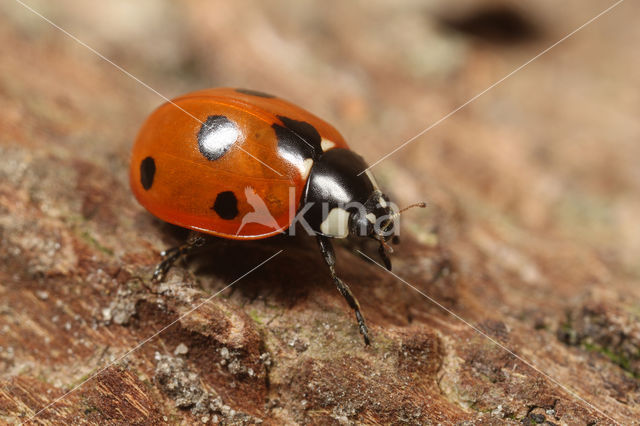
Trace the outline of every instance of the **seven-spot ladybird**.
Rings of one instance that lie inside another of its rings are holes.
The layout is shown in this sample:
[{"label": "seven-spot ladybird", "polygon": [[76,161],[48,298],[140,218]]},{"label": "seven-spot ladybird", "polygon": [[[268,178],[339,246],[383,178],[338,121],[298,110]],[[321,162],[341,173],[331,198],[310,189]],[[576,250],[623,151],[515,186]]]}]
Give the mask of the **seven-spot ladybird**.
[{"label": "seven-spot ladybird", "polygon": [[223,88],[198,91],[184,95],[164,104],[152,113],[143,126],[133,147],[130,169],[130,185],[137,199],[152,214],[165,221],[194,231],[185,244],[162,252],[163,259],[156,269],[154,279],[161,279],[178,258],[204,243],[202,233],[232,239],[262,239],[287,231],[299,218],[316,237],[333,280],[355,313],[365,343],[369,344],[368,330],[356,299],[347,285],[335,274],[335,255],[330,239],[360,236],[378,240],[380,254],[387,268],[392,268],[386,252],[391,250],[387,243],[396,233],[394,220],[399,213],[386,195],[382,193],[362,157],[350,150],[340,133],[329,124],[301,108],[279,98],[260,92],[242,89]]}]

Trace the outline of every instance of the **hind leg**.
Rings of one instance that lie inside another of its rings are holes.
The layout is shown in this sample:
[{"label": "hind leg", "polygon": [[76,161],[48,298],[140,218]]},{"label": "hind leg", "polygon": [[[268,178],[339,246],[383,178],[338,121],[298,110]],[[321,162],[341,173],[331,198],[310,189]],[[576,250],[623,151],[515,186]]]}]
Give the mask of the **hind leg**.
[{"label": "hind leg", "polygon": [[157,282],[162,281],[167,273],[179,258],[190,253],[195,249],[204,245],[206,238],[200,233],[191,230],[186,242],[178,246],[170,248],[162,252],[161,251],[162,260],[156,267],[153,276],[153,280]]},{"label": "hind leg", "polygon": [[338,277],[335,272],[335,254],[330,240],[326,237],[321,235],[317,235],[317,240],[321,250],[323,257],[329,268],[331,276],[337,288],[352,309],[354,310],[359,329],[366,345],[370,344],[369,332],[362,314],[357,300],[350,290],[349,286]]}]

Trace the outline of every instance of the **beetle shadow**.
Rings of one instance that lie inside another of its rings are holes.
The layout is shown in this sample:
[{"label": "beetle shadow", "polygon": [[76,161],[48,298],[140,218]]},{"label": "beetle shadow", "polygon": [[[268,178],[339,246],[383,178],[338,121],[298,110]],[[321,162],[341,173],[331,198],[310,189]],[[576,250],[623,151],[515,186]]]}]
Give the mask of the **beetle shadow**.
[{"label": "beetle shadow", "polygon": [[[348,309],[335,287],[314,237],[302,231],[293,236],[281,235],[258,240],[235,240],[207,236],[207,243],[176,264],[173,268],[188,269],[200,288],[212,294],[233,283],[220,297],[232,297],[242,305],[259,302],[289,310],[306,302],[315,300],[321,294],[332,295],[337,301],[335,305]],[[381,266],[377,251],[378,243],[372,240],[338,240],[333,241],[336,252],[338,274],[350,287],[364,309],[369,324],[390,324],[404,326],[411,322],[412,312],[434,312],[425,308],[424,300],[405,288]],[[457,300],[455,287],[444,281],[436,286],[431,284],[438,279],[419,270],[413,274],[403,273],[413,285],[424,289],[449,307]],[[187,239],[190,231],[166,224],[162,226],[166,247],[177,246]],[[412,238],[403,238],[400,246],[405,254],[417,252],[419,256],[433,256],[435,269],[442,261],[435,252],[425,252],[425,248]],[[370,259],[359,254],[357,250],[362,250]]]},{"label": "beetle shadow", "polygon": [[[198,280],[204,290],[214,292],[221,289],[219,281],[227,285],[236,282],[228,291],[232,293],[238,292],[249,301],[260,299],[291,307],[301,300],[307,298],[316,286],[321,285],[333,291],[334,286],[315,239],[302,231],[293,236],[283,234],[259,240],[234,240],[206,235],[206,244],[189,254],[183,262],[177,262],[174,268],[188,268]],[[187,240],[190,231],[171,225],[165,225],[163,231],[167,247],[178,245]]]}]

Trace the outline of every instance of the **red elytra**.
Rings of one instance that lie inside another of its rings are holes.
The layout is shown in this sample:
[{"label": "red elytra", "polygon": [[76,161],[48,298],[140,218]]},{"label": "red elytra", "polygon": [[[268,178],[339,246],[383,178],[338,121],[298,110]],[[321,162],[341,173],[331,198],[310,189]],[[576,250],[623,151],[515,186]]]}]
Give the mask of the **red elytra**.
[{"label": "red elytra", "polygon": [[[301,156],[289,155],[279,148],[274,124],[286,128],[283,118],[307,123],[317,131],[325,145],[334,148],[349,148],[342,136],[334,127],[312,114],[284,100],[257,92],[226,88],[204,90],[181,96],[155,110],[145,122],[133,147],[130,171],[130,185],[138,201],[155,216],[167,222],[197,231],[232,239],[261,239],[280,233],[288,228],[299,205],[309,172]],[[243,217],[255,209],[246,199],[247,187],[251,189],[267,206],[276,224],[246,223],[238,232]],[[203,155],[199,147],[206,143],[206,123],[212,123],[213,139],[227,137],[229,141],[213,140],[212,144],[232,142],[223,155]],[[235,197],[235,208],[227,206],[227,211],[216,214],[215,207],[218,194],[224,194],[218,204],[232,204]],[[224,117],[232,124],[222,136],[218,125],[228,123],[211,117]]]}]

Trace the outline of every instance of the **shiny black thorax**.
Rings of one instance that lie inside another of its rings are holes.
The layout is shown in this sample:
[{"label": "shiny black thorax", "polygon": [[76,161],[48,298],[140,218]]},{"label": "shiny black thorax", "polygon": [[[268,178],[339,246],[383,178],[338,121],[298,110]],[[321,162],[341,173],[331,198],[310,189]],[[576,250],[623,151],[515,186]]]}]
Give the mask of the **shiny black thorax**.
[{"label": "shiny black thorax", "polygon": [[341,148],[335,148],[324,153],[315,161],[310,173],[303,195],[300,208],[308,207],[303,216],[307,222],[315,232],[321,233],[320,225],[326,218],[328,212],[335,207],[339,207],[351,212],[357,210],[358,206],[364,206],[370,199],[376,189],[367,174],[359,174],[368,167],[361,156],[350,150]]}]

